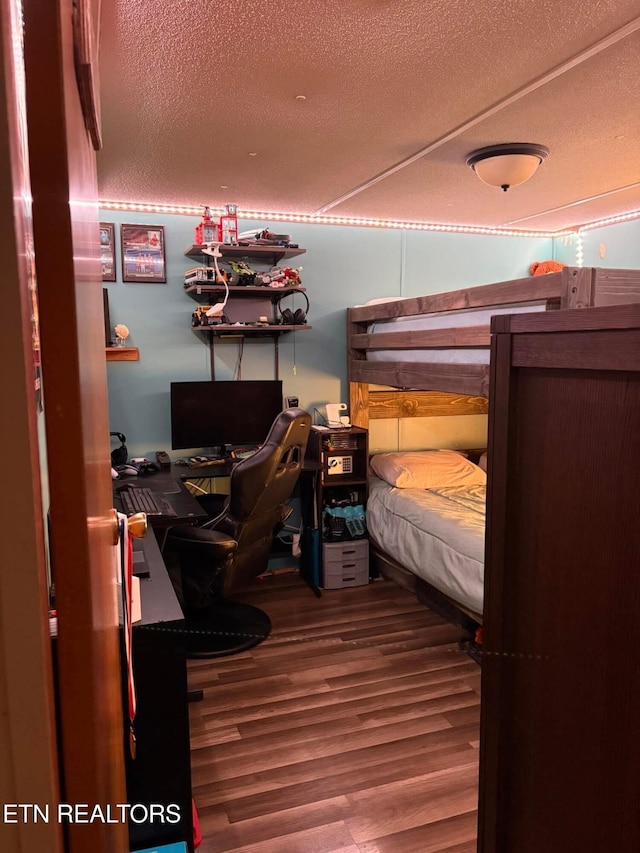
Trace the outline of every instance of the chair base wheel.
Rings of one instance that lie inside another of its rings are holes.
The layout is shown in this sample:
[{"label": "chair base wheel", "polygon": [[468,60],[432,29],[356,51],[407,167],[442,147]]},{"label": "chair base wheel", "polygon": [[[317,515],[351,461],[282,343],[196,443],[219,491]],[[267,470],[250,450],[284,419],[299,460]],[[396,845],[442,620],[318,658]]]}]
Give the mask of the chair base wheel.
[{"label": "chair base wheel", "polygon": [[258,608],[251,605],[225,601],[224,603],[214,604],[196,614],[190,613],[185,620],[185,630],[187,645],[187,657],[191,659],[229,656],[247,650],[256,646],[267,638],[271,630],[271,621],[268,615]]}]

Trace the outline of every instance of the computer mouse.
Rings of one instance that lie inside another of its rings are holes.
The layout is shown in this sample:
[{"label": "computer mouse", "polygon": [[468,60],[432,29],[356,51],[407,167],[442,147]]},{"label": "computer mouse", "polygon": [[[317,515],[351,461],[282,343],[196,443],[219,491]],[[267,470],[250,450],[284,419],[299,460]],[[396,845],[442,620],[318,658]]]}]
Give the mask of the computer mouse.
[{"label": "computer mouse", "polygon": [[134,465],[123,464],[125,465],[118,466],[117,470],[121,476],[138,476],[138,470]]}]

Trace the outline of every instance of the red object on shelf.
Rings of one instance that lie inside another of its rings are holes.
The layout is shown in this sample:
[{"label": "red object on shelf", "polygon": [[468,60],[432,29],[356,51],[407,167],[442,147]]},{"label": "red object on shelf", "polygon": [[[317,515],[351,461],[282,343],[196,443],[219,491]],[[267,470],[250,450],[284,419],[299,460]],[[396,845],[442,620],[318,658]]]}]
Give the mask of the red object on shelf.
[{"label": "red object on shelf", "polygon": [[220,238],[222,242],[227,245],[237,245],[238,241],[238,232],[237,205],[228,203],[225,207],[225,214],[220,217]]},{"label": "red object on shelf", "polygon": [[202,841],[202,836],[200,828],[199,821],[195,804],[195,800],[192,800],[192,816],[193,824],[194,844],[194,848],[198,848]]},{"label": "red object on shelf", "polygon": [[209,242],[220,242],[220,226],[211,219],[210,208],[205,205],[202,221],[195,229],[195,244],[198,245]]}]

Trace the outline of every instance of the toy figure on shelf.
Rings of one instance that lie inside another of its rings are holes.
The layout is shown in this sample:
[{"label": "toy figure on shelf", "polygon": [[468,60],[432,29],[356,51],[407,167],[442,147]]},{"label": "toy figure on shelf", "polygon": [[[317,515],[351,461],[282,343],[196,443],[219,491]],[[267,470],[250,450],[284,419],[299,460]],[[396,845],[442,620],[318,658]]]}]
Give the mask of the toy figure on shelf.
[{"label": "toy figure on shelf", "polygon": [[225,314],[210,314],[211,306],[202,305],[204,306],[199,306],[193,311],[191,321],[192,327],[213,326],[228,323],[228,319]]},{"label": "toy figure on shelf", "polygon": [[250,286],[256,283],[257,272],[250,267],[247,262],[242,260],[238,261],[229,260],[227,262],[232,271],[229,284],[239,286]]},{"label": "toy figure on shelf", "polygon": [[287,282],[287,286],[291,287],[296,286],[301,286],[302,282],[300,277],[300,273],[303,269],[302,267],[292,268],[284,268],[284,272]]},{"label": "toy figure on shelf", "polygon": [[203,217],[201,222],[195,229],[195,244],[198,245],[209,242],[217,242],[220,240],[219,231],[219,225],[211,219],[210,210],[209,206],[203,206]]},{"label": "toy figure on shelf", "polygon": [[302,284],[300,273],[303,267],[293,268],[289,268],[273,267],[270,271],[260,274],[258,283],[275,288],[286,287],[296,287]]},{"label": "toy figure on shelf", "polygon": [[225,212],[220,219],[220,239],[223,244],[228,245],[238,245],[238,232],[237,205],[233,204],[227,204],[224,206]]}]

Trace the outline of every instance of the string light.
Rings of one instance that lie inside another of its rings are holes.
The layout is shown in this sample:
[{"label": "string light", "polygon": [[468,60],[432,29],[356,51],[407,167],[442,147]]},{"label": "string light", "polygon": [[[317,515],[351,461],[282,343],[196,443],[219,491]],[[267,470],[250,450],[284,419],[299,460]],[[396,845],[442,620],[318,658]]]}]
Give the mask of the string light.
[{"label": "string light", "polygon": [[581,226],[578,230],[579,232],[591,230],[609,225],[640,218],[640,210],[636,210],[628,213],[610,217]]},{"label": "string light", "polygon": [[[341,217],[294,213],[278,213],[267,211],[240,210],[237,215],[244,219],[264,219],[276,221],[291,221],[309,224],[383,228],[452,233],[477,234],[491,236],[512,236],[545,237],[553,238],[570,236],[585,231],[640,218],[640,210],[633,211],[588,223],[577,228],[554,231],[512,229],[499,227],[393,220],[381,220],[369,218]],[[99,205],[102,209],[123,211],[194,216],[201,216],[203,206],[175,205],[156,203],[100,200]],[[210,206],[212,213],[223,214],[225,208]]]},{"label": "string light", "polygon": [[[551,238],[575,233],[575,231],[545,231],[510,229],[499,227],[422,222],[349,217],[342,217],[295,213],[277,213],[268,211],[238,210],[238,217],[244,219],[290,222],[319,225],[330,225],[412,230],[416,231],[473,234],[489,236],[542,237]],[[201,216],[203,206],[176,205],[100,200],[99,205],[102,209],[110,210],[194,216]],[[212,213],[222,214],[224,209],[210,206]]]}]

